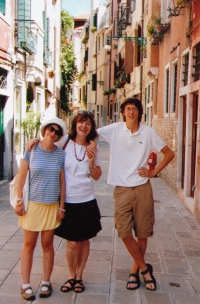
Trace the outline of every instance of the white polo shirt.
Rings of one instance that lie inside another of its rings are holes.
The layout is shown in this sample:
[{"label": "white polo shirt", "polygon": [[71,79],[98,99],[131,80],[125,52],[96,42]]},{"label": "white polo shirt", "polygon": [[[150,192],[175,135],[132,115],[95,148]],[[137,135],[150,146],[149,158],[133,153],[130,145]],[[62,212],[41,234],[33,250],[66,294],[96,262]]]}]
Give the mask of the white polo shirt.
[{"label": "white polo shirt", "polygon": [[127,127],[125,122],[118,122],[98,129],[99,139],[101,141],[106,141],[110,146],[110,162],[107,181],[109,184],[117,186],[132,187],[144,184],[149,178],[144,178],[138,175],[138,169],[142,167],[148,167],[147,162],[148,157],[150,153],[154,150],[160,151],[166,144],[157,134],[153,129],[145,125],[140,124],[138,131],[132,134],[130,130]]}]

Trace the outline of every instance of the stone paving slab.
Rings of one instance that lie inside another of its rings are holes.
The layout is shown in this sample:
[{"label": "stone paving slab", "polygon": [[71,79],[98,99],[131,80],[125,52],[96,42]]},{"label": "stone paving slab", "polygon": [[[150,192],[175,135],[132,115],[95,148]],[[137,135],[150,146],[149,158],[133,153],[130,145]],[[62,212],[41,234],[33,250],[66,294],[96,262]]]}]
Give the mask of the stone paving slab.
[{"label": "stone paving slab", "polygon": [[[106,180],[109,161],[109,149],[107,144],[100,142],[103,174],[101,179],[94,183],[95,190],[101,214],[102,229],[96,237],[91,240],[91,248],[89,258],[85,269],[83,278],[86,289],[84,293],[77,294],[72,291],[67,293],[60,292],[60,286],[68,279],[68,269],[65,258],[66,241],[56,236],[54,240],[55,256],[55,264],[51,280],[53,288],[52,296],[47,299],[39,299],[39,292],[40,284],[42,277],[42,253],[39,236],[35,251],[31,279],[31,283],[37,299],[32,303],[45,304],[59,304],[63,303],[72,304],[156,304],[200,304],[200,227],[193,217],[180,201],[176,195],[163,180],[158,177],[151,180],[154,193],[156,222],[154,228],[154,236],[149,239],[145,257],[146,261],[152,264],[154,268],[154,274],[157,280],[157,288],[155,292],[145,290],[142,274],[140,275],[141,287],[133,292],[126,289],[126,285],[133,261],[123,243],[118,237],[114,226],[113,209],[114,211],[113,191],[114,187],[106,184]],[[19,292],[21,282],[20,265],[20,258],[23,241],[23,232],[18,226],[18,220],[9,204],[9,185],[0,186],[0,304],[25,304]]]}]

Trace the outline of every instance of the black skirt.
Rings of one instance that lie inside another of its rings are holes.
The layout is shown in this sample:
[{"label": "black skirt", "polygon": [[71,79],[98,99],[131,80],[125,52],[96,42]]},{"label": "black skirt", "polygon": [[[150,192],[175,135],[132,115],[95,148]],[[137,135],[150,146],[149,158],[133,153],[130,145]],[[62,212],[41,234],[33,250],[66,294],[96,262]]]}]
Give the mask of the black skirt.
[{"label": "black skirt", "polygon": [[65,203],[65,217],[62,221],[61,225],[55,229],[55,235],[71,241],[79,242],[82,241],[87,240],[96,236],[98,232],[102,229],[100,220],[101,218],[100,212],[97,203],[96,199],[90,200],[92,201],[81,203]]}]

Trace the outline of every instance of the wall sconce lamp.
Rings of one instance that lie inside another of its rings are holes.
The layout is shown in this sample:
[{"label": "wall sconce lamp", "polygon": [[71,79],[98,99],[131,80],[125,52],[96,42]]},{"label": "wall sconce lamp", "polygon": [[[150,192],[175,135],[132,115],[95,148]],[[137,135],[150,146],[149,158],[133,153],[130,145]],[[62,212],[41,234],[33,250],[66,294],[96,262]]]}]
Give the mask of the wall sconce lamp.
[{"label": "wall sconce lamp", "polygon": [[[104,85],[104,81],[103,81],[99,80],[101,81],[97,81],[95,82],[100,84],[100,86],[102,86]],[[92,80],[88,80],[87,83],[89,86],[91,81],[92,83]]]},{"label": "wall sconce lamp", "polygon": [[119,40],[117,39],[123,38],[125,42],[127,40],[134,42],[133,43],[140,45],[138,46],[145,46],[147,43],[147,38],[145,37],[139,37],[123,36],[125,37],[119,36],[107,36],[106,40],[106,44],[104,48],[108,50],[112,49],[111,48],[110,39],[114,39]]}]

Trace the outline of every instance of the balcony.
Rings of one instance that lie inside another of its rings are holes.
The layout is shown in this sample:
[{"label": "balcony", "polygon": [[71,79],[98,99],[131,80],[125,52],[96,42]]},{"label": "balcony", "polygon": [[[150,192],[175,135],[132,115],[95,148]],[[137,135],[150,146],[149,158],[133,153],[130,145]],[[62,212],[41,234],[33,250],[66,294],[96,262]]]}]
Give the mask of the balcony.
[{"label": "balcony", "polygon": [[131,10],[130,8],[125,5],[127,4],[122,4],[122,5],[118,12],[118,18],[114,20],[115,36],[117,33],[117,36],[121,36],[125,34],[126,27],[129,25],[131,25]]},{"label": "balcony", "polygon": [[22,28],[20,32],[20,38],[18,38],[18,47],[20,47],[26,51],[30,54],[35,54],[37,49],[37,36],[32,32],[30,28]]},{"label": "balcony", "polygon": [[157,26],[153,32],[150,39],[152,45],[158,45],[162,40],[164,36],[168,31],[170,27],[170,24],[165,24],[167,23],[163,24],[162,23],[158,25]]},{"label": "balcony", "polygon": [[122,70],[118,72],[115,78],[114,83],[115,88],[123,88],[126,83],[130,83],[130,74],[126,74],[124,70]]},{"label": "balcony", "polygon": [[50,66],[51,68],[52,64],[52,53],[46,45],[44,51],[44,56],[43,61],[44,59],[44,65],[46,66]]}]

